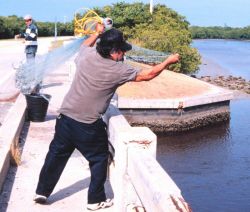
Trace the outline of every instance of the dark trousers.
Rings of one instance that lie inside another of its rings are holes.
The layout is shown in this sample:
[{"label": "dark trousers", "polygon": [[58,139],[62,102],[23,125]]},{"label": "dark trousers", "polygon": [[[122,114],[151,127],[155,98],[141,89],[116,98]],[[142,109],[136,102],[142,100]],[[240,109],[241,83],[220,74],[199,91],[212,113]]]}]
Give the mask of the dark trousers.
[{"label": "dark trousers", "polygon": [[25,48],[26,57],[27,61],[34,59],[36,55],[37,49],[38,48],[37,45],[27,45]]},{"label": "dark trousers", "polygon": [[52,141],[39,177],[39,181],[37,186],[36,193],[48,197],[52,192],[57,183],[68,160],[75,148],[79,150],[84,157],[88,160],[91,174],[91,180],[88,192],[88,203],[97,203],[106,200],[106,197],[104,188],[104,184],[106,180],[108,159],[108,141],[105,123],[100,119],[91,124],[87,124],[76,121],[64,115],[59,115],[56,121],[55,134]]}]

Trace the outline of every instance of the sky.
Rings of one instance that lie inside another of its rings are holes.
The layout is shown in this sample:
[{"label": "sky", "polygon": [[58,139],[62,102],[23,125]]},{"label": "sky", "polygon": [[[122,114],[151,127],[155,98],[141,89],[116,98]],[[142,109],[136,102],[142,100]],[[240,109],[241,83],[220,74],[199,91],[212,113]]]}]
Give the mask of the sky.
[{"label": "sky", "polygon": [[[241,27],[250,26],[250,0],[153,0],[155,5],[156,3],[164,4],[168,7],[178,12],[180,15],[185,16],[187,21],[193,26],[222,26]],[[114,3],[122,1],[120,0],[48,0],[0,0],[0,16],[5,16],[12,15],[23,16],[26,14],[31,14],[36,21],[54,21],[56,20],[62,22],[72,21],[74,14],[77,9],[85,7],[89,8],[98,7],[102,7],[106,5],[110,5]],[[122,0],[125,2],[131,3],[136,2],[136,0]],[[139,2],[149,3],[151,0],[139,0]]]}]

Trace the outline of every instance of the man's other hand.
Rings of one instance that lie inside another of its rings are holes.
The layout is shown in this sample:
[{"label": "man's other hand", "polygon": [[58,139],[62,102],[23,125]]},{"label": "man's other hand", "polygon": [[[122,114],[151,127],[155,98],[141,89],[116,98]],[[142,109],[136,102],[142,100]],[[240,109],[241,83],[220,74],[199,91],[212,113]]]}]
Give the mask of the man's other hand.
[{"label": "man's other hand", "polygon": [[17,39],[21,37],[20,34],[18,34],[13,37],[16,39]]},{"label": "man's other hand", "polygon": [[104,32],[105,28],[106,27],[102,24],[99,24],[99,22],[96,26],[96,31],[98,34],[102,34]]}]

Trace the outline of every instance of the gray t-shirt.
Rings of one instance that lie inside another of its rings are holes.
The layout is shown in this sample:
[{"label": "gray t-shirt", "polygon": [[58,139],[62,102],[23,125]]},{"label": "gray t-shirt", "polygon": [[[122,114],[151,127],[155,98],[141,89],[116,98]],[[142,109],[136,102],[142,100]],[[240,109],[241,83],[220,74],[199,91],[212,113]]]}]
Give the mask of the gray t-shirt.
[{"label": "gray t-shirt", "polygon": [[82,45],[80,49],[79,53],[75,60],[76,66],[76,74],[69,90],[64,99],[59,112],[65,115],[70,117],[75,120],[85,123],[92,123],[101,117],[102,114],[104,114],[107,108],[114,93],[118,87],[126,82],[134,80],[139,70],[121,62],[117,62],[110,59],[103,58],[99,55],[94,47],[90,47]]}]

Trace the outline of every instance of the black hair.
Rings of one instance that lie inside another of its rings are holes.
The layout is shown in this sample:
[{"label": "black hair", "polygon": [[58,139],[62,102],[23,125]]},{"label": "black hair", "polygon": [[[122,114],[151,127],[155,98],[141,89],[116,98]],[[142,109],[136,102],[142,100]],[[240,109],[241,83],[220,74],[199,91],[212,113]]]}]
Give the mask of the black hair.
[{"label": "black hair", "polygon": [[105,58],[109,58],[111,53],[116,52],[120,51],[118,50],[126,51],[130,50],[132,47],[130,44],[126,43],[126,42],[123,37],[123,33],[120,31],[114,28],[111,29],[101,34],[99,41],[97,42],[96,49],[99,54],[103,57]]},{"label": "black hair", "polygon": [[103,44],[99,41],[98,43],[97,41],[96,49],[99,54],[103,57],[105,58],[109,58],[111,53],[119,51],[120,49],[111,45],[101,45]]}]

